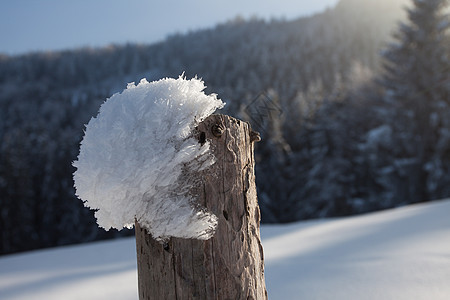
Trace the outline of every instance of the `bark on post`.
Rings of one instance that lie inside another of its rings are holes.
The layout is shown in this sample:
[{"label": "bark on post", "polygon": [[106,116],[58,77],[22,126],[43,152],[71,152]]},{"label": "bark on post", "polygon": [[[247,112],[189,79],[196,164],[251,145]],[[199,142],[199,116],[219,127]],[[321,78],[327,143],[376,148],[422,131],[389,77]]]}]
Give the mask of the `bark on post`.
[{"label": "bark on post", "polygon": [[212,115],[198,126],[199,140],[206,138],[211,141],[212,150],[217,162],[203,175],[199,201],[219,218],[218,225],[214,237],[207,241],[172,238],[168,243],[162,244],[155,240],[136,222],[136,247],[137,251],[139,296],[140,300],[157,299],[267,299],[264,277],[264,264],[263,251],[259,233],[260,213],[257,200],[254,171],[253,142],[260,137],[252,131],[248,123],[223,115]]}]

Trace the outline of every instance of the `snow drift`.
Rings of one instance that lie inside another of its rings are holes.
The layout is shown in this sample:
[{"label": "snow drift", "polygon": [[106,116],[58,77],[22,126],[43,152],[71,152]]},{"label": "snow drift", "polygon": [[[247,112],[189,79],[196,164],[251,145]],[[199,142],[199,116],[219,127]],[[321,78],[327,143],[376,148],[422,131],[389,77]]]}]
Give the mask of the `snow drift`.
[{"label": "snow drift", "polygon": [[[314,220],[282,225],[262,225],[261,232],[266,262],[265,273],[269,300],[299,299],[366,300],[392,299],[399,300],[448,300],[450,293],[449,279],[450,275],[450,200],[414,205],[355,217],[321,220]],[[111,300],[138,300],[135,238],[126,238],[121,240],[107,241],[17,254],[0,257],[0,299],[5,300],[76,300],[80,299]]]},{"label": "snow drift", "polygon": [[157,239],[172,237],[207,239],[211,237],[217,224],[217,217],[205,209],[198,206],[190,193],[192,185],[192,176],[180,176],[185,170],[192,174],[211,165],[214,161],[207,142],[202,145],[193,136],[193,131],[197,124],[225,104],[214,94],[206,95],[203,81],[196,78],[188,80],[181,76],[177,79],[168,78],[152,82],[142,79],[138,86],[131,82],[122,93],[115,94],[101,105],[98,116],[91,119],[86,127],[78,158],[73,164],[77,169],[74,175],[76,194],[90,208],[95,210],[98,225],[106,229],[115,228],[132,227],[135,219]]}]

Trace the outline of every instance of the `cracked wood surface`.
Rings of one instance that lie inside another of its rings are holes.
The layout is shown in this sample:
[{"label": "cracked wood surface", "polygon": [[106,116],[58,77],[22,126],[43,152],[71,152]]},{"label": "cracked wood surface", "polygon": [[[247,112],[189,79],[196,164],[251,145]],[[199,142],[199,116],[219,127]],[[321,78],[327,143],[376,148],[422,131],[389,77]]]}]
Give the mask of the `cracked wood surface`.
[{"label": "cracked wood surface", "polygon": [[187,239],[172,238],[166,243],[162,244],[153,239],[147,232],[136,223],[136,245],[138,265],[139,300],[158,299],[267,299],[264,277],[264,256],[259,233],[260,213],[257,201],[254,170],[254,147],[255,135],[248,123],[223,115],[212,115],[198,125],[198,136],[200,140],[205,138],[210,141],[212,150],[217,162],[207,170],[202,172],[196,191],[198,201],[218,217],[218,226],[212,239],[206,241]]}]

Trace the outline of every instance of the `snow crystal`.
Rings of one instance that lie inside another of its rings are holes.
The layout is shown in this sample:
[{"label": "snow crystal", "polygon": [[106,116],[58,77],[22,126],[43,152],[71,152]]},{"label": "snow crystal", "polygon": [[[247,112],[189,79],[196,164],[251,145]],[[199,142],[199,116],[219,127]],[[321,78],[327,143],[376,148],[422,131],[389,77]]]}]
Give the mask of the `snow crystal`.
[{"label": "snow crystal", "polygon": [[161,240],[171,237],[207,239],[213,235],[217,222],[217,217],[199,206],[191,194],[192,176],[181,176],[182,172],[188,171],[190,175],[214,163],[214,158],[210,152],[209,143],[200,144],[193,136],[193,129],[203,120],[224,104],[215,94],[205,95],[203,81],[196,78],[188,80],[181,76],[177,79],[168,78],[152,82],[142,79],[138,85],[130,83],[122,93],[115,94],[103,103],[97,117],[91,119],[86,128],[84,137],[81,143],[78,159],[73,164],[77,169],[74,174],[76,193],[86,206],[94,210],[98,225],[106,229],[115,228],[132,227],[135,219],[154,237]]}]

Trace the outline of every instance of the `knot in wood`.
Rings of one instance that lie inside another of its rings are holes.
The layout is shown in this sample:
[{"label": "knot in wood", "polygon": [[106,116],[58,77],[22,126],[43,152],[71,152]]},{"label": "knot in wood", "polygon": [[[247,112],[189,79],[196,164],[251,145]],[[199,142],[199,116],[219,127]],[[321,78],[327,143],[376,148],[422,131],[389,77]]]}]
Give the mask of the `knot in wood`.
[{"label": "knot in wood", "polygon": [[211,131],[214,136],[220,138],[222,136],[225,129],[224,125],[220,123],[217,123],[212,126]]},{"label": "knot in wood", "polygon": [[250,133],[250,141],[253,142],[257,142],[261,141],[260,133],[252,130]]}]

